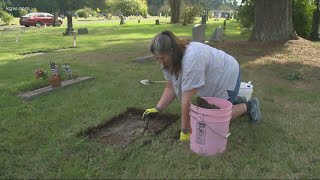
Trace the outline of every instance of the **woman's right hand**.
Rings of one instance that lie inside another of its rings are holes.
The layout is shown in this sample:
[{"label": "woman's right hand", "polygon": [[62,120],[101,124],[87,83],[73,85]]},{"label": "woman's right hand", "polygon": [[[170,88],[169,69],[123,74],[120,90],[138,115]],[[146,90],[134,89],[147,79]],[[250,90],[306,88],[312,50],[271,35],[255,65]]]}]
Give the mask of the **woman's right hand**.
[{"label": "woman's right hand", "polygon": [[151,109],[146,109],[145,112],[144,112],[142,117],[143,119],[148,118],[153,118],[157,116],[159,112],[160,111],[156,109],[158,108],[149,108]]}]

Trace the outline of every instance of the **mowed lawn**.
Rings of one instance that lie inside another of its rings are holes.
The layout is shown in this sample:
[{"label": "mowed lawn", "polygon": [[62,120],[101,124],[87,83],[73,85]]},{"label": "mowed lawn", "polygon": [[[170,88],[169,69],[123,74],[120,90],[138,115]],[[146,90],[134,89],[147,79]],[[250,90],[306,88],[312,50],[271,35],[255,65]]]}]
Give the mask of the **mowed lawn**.
[{"label": "mowed lawn", "polygon": [[[33,28],[26,30],[0,31],[0,178],[105,178],[146,179],[223,178],[259,179],[264,178],[320,178],[320,124],[319,117],[320,59],[317,55],[320,43],[312,43],[302,39],[285,43],[262,44],[247,42],[248,35],[242,36],[235,21],[228,21],[224,43],[214,44],[215,47],[222,49],[234,56],[240,62],[242,73],[242,81],[252,81],[254,88],[253,96],[260,98],[263,121],[260,125],[250,125],[245,116],[231,123],[227,148],[224,154],[211,157],[202,157],[190,151],[188,144],[178,142],[176,136],[179,129],[181,120],[174,124],[157,136],[148,135],[139,139],[123,150],[115,149],[107,145],[91,142],[84,138],[77,137],[78,133],[103,122],[125,111],[127,107],[148,108],[155,106],[163,91],[163,83],[146,86],[139,83],[141,79],[164,80],[157,61],[143,64],[131,62],[137,57],[149,55],[148,45],[152,37],[163,30],[168,29],[178,35],[191,39],[193,25],[184,26],[168,24],[169,20],[162,17],[160,26],[154,25],[154,19],[142,19],[139,25],[136,18],[120,26],[118,21],[94,21],[74,20],[74,29],[87,27],[90,34],[77,36],[77,48],[72,48],[73,36],[61,36],[66,27],[66,20],[62,27]],[[50,60],[59,64],[70,63],[74,75],[95,77],[93,81],[82,83],[50,93],[30,101],[24,101],[17,97],[18,94],[47,84],[47,81],[34,79],[34,69],[42,68],[50,72],[49,65]],[[223,25],[223,20],[216,22],[210,19],[205,33],[208,39],[215,28]],[[164,112],[180,114],[179,103],[175,101]],[[36,52],[45,53],[33,56],[27,55]],[[151,139],[151,143],[143,143]],[[15,42],[18,34],[19,41]]]}]

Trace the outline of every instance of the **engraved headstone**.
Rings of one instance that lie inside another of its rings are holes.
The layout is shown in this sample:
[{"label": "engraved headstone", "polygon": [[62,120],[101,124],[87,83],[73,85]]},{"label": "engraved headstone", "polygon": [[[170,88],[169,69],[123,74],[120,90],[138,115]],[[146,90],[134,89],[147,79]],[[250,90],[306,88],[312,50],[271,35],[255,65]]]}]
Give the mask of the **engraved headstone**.
[{"label": "engraved headstone", "polygon": [[210,41],[216,42],[220,42],[223,41],[223,29],[219,27],[220,28],[216,28],[214,32],[210,38]]},{"label": "engraved headstone", "polygon": [[120,19],[120,25],[125,24],[125,21],[123,16],[121,14]]},{"label": "engraved headstone", "polygon": [[56,12],[55,11],[54,16],[53,26],[56,27],[61,25],[59,20],[58,19],[58,12]]},{"label": "engraved headstone", "polygon": [[192,41],[200,42],[204,43],[205,41],[205,33],[206,25],[202,24],[197,24],[193,26],[192,31]]},{"label": "engraved headstone", "polygon": [[64,34],[66,36],[73,35],[74,33],[74,31],[72,19],[72,12],[69,11],[66,13],[67,17],[67,28]]}]

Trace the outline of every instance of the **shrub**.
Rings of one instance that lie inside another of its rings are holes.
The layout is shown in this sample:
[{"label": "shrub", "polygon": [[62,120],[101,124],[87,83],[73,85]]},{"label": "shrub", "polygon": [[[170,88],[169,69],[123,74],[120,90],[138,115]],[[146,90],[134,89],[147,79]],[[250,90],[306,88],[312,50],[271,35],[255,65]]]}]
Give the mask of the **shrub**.
[{"label": "shrub", "polygon": [[97,13],[90,8],[85,7],[84,9],[80,9],[76,11],[76,13],[78,17],[82,17],[86,18],[92,16],[97,16]]},{"label": "shrub", "polygon": [[[311,31],[312,23],[313,12],[316,8],[315,6],[311,4],[309,0],[294,0],[293,3],[293,9],[292,13],[293,23],[294,28],[299,36],[304,37],[304,38],[308,37]],[[246,3],[245,4],[240,6],[238,10],[239,11],[238,16],[242,27],[250,28],[253,26],[254,20],[254,1],[246,1]]]},{"label": "shrub", "polygon": [[139,3],[138,4],[138,10],[137,10],[140,15],[144,17],[148,16],[147,15],[148,8],[147,4],[142,1]]},{"label": "shrub", "polygon": [[243,5],[241,5],[238,9],[238,15],[241,26],[245,28],[251,28],[253,26],[254,20],[254,3],[250,1]]},{"label": "shrub", "polygon": [[118,11],[121,12],[122,15],[126,16],[135,15],[139,13],[141,15],[145,17],[146,16],[147,16],[148,7],[146,1],[144,0],[116,0],[112,6],[112,8],[114,12]]},{"label": "shrub", "polygon": [[311,4],[310,4],[308,0],[294,0],[293,5],[293,24],[294,28],[299,36],[306,38],[308,37],[311,31],[312,26],[312,22],[313,12],[316,8],[316,6]]},{"label": "shrub", "polygon": [[0,17],[3,22],[7,25],[9,25],[12,20],[13,20],[13,16],[9,13],[5,11],[0,11]]},{"label": "shrub", "polygon": [[32,13],[37,12],[38,12],[37,8],[32,8],[30,12]]},{"label": "shrub", "polygon": [[28,11],[25,9],[23,9],[19,11],[20,18],[21,17],[25,15],[28,14]]},{"label": "shrub", "polygon": [[183,4],[181,10],[180,15],[180,19],[183,23],[185,25],[188,23],[193,23],[195,19],[195,18],[201,11],[201,7],[199,5]]},{"label": "shrub", "polygon": [[87,18],[89,16],[89,12],[85,9],[80,9],[76,11],[76,13],[78,16],[79,17]]},{"label": "shrub", "polygon": [[97,11],[94,11],[94,9],[91,13],[92,17],[99,17]]}]

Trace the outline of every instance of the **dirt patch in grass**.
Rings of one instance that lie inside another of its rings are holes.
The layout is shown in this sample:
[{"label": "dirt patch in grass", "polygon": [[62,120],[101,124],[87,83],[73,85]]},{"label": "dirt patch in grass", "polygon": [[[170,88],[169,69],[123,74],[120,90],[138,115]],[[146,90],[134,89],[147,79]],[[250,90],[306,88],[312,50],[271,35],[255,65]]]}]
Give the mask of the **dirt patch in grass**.
[{"label": "dirt patch in grass", "polygon": [[[92,127],[83,132],[79,133],[78,136],[87,137],[91,141],[98,142],[110,145],[115,148],[124,148],[137,139],[143,137],[144,131],[144,122],[142,119],[142,115],[144,110],[132,107],[129,107],[125,112],[114,117],[95,127]],[[179,119],[179,115],[161,113],[155,118],[149,121],[149,127],[148,133],[151,133],[157,135]]]}]

